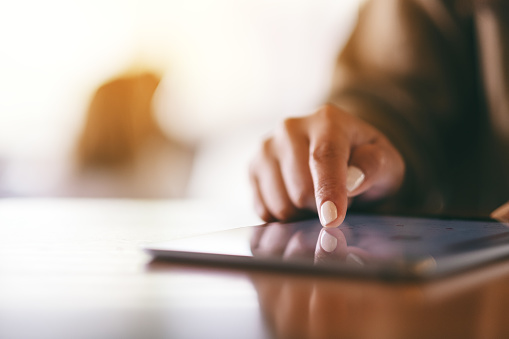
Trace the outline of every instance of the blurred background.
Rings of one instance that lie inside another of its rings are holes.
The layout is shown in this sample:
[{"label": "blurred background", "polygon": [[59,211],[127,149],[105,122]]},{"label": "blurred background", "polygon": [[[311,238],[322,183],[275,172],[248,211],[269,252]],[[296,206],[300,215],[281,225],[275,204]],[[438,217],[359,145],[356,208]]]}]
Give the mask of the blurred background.
[{"label": "blurred background", "polygon": [[283,117],[309,114],[326,100],[335,59],[355,24],[360,0],[256,0],[77,0],[71,1],[57,0],[35,1],[20,0],[0,4],[0,196],[112,197],[135,198],[204,198],[251,203],[247,164],[263,138]]}]

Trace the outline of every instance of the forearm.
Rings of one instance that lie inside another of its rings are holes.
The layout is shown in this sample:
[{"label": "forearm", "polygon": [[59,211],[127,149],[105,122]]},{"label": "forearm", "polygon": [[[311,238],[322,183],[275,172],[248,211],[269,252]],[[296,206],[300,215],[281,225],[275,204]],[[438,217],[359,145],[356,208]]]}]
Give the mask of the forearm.
[{"label": "forearm", "polygon": [[468,149],[468,140],[473,137],[470,130],[473,123],[473,115],[468,112],[475,107],[475,89],[472,73],[475,68],[469,68],[469,62],[455,62],[459,53],[463,55],[465,60],[471,60],[470,45],[462,40],[463,36],[448,34],[435,25],[435,18],[416,1],[409,0],[393,1],[378,0],[368,2],[361,12],[358,24],[345,48],[338,59],[330,101],[368,122],[386,135],[401,153],[406,163],[407,170],[405,184],[399,197],[400,208],[408,208],[408,204],[420,207],[425,212],[440,212],[447,200],[448,186],[454,173],[458,155],[463,149]]}]

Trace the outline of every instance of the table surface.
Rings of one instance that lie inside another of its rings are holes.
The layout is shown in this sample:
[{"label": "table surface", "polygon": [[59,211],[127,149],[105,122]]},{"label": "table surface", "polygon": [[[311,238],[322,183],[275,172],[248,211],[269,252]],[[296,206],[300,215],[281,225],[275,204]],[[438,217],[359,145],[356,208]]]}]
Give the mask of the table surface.
[{"label": "table surface", "polygon": [[258,219],[250,212],[238,206],[200,201],[65,200],[2,199],[0,203],[0,338],[268,338],[509,338],[509,261],[503,261],[451,277],[428,283],[391,283],[369,280],[308,275],[153,262],[139,248],[144,244],[214,230],[259,223]]}]

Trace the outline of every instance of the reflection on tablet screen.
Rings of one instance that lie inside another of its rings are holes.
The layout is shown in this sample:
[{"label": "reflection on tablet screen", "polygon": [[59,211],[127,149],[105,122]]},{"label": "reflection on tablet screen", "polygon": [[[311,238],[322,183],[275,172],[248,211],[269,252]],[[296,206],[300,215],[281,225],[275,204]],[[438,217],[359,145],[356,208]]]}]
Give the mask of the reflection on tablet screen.
[{"label": "reflection on tablet screen", "polygon": [[509,230],[506,225],[492,221],[455,220],[388,216],[360,215],[350,214],[339,228],[323,228],[317,219],[288,223],[272,223],[260,226],[242,228],[178,240],[148,247],[147,251],[155,256],[175,260],[187,260],[272,268],[373,276],[381,276],[391,278],[422,278],[442,275],[509,255]]}]

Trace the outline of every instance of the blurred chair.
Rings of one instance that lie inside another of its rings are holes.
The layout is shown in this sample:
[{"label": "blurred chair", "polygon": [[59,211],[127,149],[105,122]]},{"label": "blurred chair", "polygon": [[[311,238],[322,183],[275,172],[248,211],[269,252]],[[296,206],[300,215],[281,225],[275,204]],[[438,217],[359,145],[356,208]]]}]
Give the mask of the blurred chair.
[{"label": "blurred chair", "polygon": [[76,169],[64,188],[65,195],[92,197],[155,198],[175,198],[184,196],[194,153],[192,147],[185,145],[164,133],[159,127],[152,110],[152,97],[160,81],[159,77],[151,73],[140,74],[120,76],[100,86],[92,98],[86,117],[83,129],[76,148]]}]

